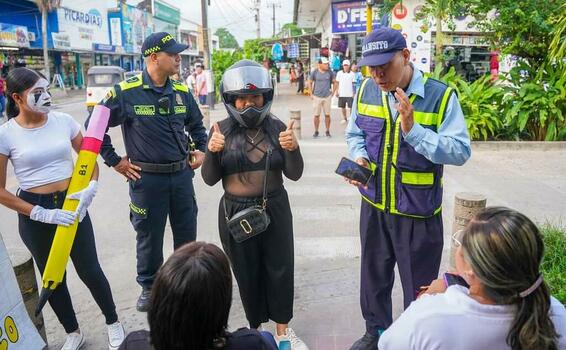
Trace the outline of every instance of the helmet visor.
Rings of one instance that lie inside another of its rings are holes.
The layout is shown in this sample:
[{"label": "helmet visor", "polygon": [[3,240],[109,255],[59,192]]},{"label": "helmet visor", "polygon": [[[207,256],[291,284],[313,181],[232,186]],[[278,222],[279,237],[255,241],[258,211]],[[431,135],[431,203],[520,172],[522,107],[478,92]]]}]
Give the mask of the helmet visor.
[{"label": "helmet visor", "polygon": [[224,93],[245,93],[249,94],[262,93],[273,88],[271,78],[268,72],[264,67],[248,66],[245,66],[227,70],[224,74],[222,81]]}]

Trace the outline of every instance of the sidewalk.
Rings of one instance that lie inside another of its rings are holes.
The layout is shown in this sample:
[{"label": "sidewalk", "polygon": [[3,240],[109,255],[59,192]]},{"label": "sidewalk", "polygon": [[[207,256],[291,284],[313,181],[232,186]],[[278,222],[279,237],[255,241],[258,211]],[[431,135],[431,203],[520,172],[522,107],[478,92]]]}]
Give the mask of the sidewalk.
[{"label": "sidewalk", "polygon": [[51,95],[52,93],[53,104],[59,106],[71,103],[74,103],[81,100],[85,100],[86,94],[86,89],[67,89],[67,95],[62,89],[56,88],[58,89],[50,89]]}]

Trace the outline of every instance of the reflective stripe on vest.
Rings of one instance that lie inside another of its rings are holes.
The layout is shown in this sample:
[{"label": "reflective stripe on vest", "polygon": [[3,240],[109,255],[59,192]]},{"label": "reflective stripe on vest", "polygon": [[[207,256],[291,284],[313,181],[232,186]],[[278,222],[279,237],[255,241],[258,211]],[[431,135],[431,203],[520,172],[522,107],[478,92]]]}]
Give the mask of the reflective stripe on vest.
[{"label": "reflective stripe on vest", "polygon": [[[386,92],[380,91],[373,82],[374,90],[368,91],[369,97],[365,95],[367,85],[370,79],[366,79],[362,84],[357,100],[358,118],[366,118],[360,127],[366,134],[371,133],[374,138],[373,143],[381,137],[378,154],[374,154],[368,149],[370,168],[375,172],[369,193],[361,189],[363,199],[379,209],[394,214],[420,218],[433,216],[441,211],[442,179],[442,165],[437,165],[432,163],[416,153],[412,147],[403,141],[401,133],[401,120],[399,116],[394,122]],[[443,121],[447,103],[453,90],[436,82],[429,86],[425,77],[423,82],[429,91],[433,91],[432,97],[433,101],[420,99],[418,104],[414,104],[417,95],[413,94],[410,98],[411,103],[415,109],[413,113],[415,122],[427,128],[437,131]],[[402,143],[404,148],[403,170],[398,170],[400,147]],[[412,203],[414,198],[430,198],[429,203]],[[414,167],[425,167],[425,172],[421,169],[414,169],[409,165],[414,161],[419,164]],[[407,151],[407,147],[411,147],[412,151]],[[372,127],[371,123],[379,125]]]}]

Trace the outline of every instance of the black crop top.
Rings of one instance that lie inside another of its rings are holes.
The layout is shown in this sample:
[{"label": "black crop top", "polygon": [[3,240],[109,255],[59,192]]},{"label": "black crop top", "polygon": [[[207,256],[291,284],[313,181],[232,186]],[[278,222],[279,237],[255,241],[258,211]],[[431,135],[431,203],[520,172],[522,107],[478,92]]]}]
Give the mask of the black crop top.
[{"label": "black crop top", "polygon": [[[245,146],[247,155],[242,164],[238,164],[238,151],[233,144],[229,150],[227,145],[223,152],[213,153],[207,150],[205,160],[201,172],[204,182],[211,186],[222,180],[225,191],[233,195],[246,197],[261,196],[263,189],[263,184],[266,156],[268,146],[272,147],[272,154],[268,179],[268,191],[272,192],[283,187],[283,174],[288,178],[295,181],[301,177],[304,166],[302,156],[299,149],[292,152],[283,150],[278,143],[272,144],[263,129],[247,130],[247,134]],[[239,127],[229,117],[219,122],[220,131],[224,134],[228,146],[232,128]],[[280,132],[286,129],[285,124],[273,116],[268,116],[270,122],[275,123]],[[209,142],[212,135],[212,132],[209,136]]]}]

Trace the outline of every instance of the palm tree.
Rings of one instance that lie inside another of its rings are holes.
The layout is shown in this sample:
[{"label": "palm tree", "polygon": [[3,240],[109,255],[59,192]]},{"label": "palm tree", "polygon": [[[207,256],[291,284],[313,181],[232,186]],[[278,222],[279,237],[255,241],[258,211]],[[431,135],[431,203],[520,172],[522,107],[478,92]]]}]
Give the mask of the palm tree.
[{"label": "palm tree", "polygon": [[42,15],[42,39],[43,47],[44,65],[45,75],[48,80],[50,80],[50,76],[49,61],[48,52],[47,29],[47,17],[49,12],[56,9],[60,6],[61,0],[34,0],[37,6]]}]

